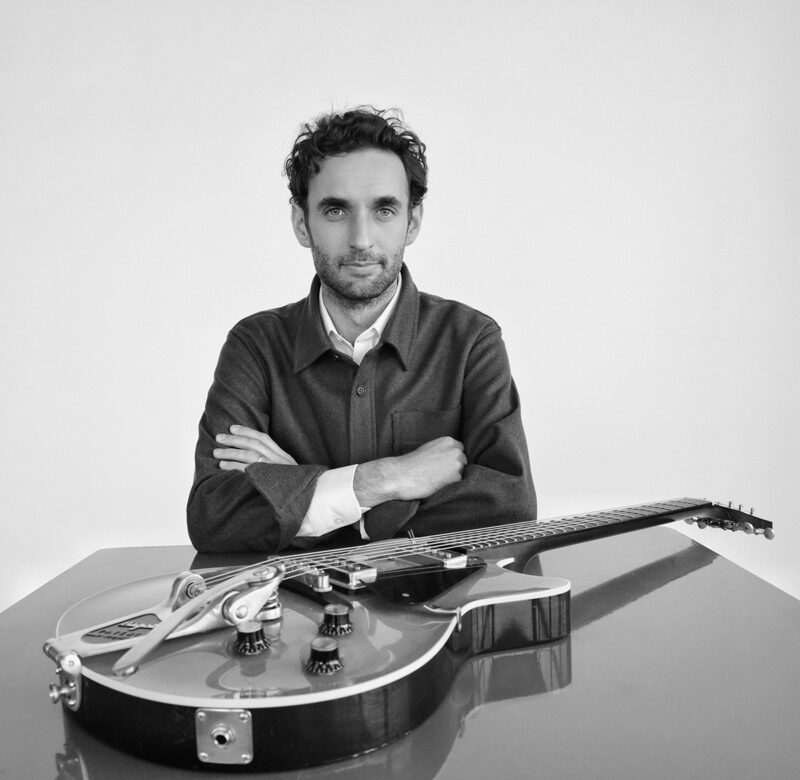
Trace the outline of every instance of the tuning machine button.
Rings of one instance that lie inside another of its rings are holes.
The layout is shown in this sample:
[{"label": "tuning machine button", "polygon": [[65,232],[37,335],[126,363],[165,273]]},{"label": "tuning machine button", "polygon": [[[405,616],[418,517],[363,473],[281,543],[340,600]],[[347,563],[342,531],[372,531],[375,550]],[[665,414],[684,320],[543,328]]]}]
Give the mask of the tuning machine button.
[{"label": "tuning machine button", "polygon": [[320,633],[326,636],[340,636],[348,634],[352,632],[354,628],[350,618],[351,613],[351,609],[349,605],[341,603],[331,603],[324,606],[324,621],[319,627]]},{"label": "tuning machine button", "polygon": [[343,665],[339,657],[339,648],[338,641],[330,637],[318,637],[311,641],[310,655],[305,667],[306,671],[312,674],[319,675],[328,675],[336,673],[342,669]]}]

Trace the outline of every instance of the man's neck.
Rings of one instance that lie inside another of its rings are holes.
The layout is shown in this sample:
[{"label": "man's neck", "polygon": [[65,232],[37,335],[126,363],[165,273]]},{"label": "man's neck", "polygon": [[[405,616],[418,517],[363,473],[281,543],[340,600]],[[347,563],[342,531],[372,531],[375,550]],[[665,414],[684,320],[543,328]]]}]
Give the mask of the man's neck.
[{"label": "man's neck", "polygon": [[322,285],[322,296],[325,306],[338,333],[349,342],[353,344],[359,335],[372,326],[391,301],[397,288],[397,279],[393,284],[378,297],[366,300],[353,300],[344,298],[325,285]]}]

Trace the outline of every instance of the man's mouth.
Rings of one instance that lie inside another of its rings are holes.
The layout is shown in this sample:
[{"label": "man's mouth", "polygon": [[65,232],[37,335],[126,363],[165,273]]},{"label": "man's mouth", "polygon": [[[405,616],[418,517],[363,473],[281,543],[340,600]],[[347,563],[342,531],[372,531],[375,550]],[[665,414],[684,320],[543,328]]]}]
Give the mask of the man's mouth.
[{"label": "man's mouth", "polygon": [[383,262],[382,258],[369,255],[351,255],[346,255],[342,263],[343,266],[358,267],[363,267],[382,264]]}]

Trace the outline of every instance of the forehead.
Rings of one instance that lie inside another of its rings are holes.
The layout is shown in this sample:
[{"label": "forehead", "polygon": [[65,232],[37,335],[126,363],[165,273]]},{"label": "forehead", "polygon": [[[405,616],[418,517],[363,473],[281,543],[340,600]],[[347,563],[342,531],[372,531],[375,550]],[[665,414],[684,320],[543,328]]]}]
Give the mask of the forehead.
[{"label": "forehead", "polygon": [[327,157],[320,163],[320,171],[312,177],[309,183],[309,204],[316,203],[327,197],[332,197],[355,201],[368,200],[390,196],[405,203],[409,196],[409,186],[405,170],[399,156],[392,152],[376,149],[363,149],[337,156]]}]

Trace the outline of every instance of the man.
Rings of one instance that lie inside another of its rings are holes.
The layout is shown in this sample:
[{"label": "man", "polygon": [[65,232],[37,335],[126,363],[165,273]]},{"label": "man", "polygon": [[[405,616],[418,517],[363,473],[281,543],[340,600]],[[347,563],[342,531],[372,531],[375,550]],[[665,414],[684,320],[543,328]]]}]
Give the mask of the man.
[{"label": "man", "polygon": [[316,275],[307,299],[244,319],[233,328],[222,351],[200,426],[195,477],[188,504],[188,527],[193,544],[200,552],[273,551],[290,545],[349,544],[411,532],[418,535],[536,518],[536,502],[517,395],[498,325],[490,318],[461,304],[418,292],[403,261],[404,251],[419,235],[427,183],[425,145],[393,115],[366,107],[318,118],[299,135],[285,165],[291,193],[291,222],[298,241],[312,252]]}]

